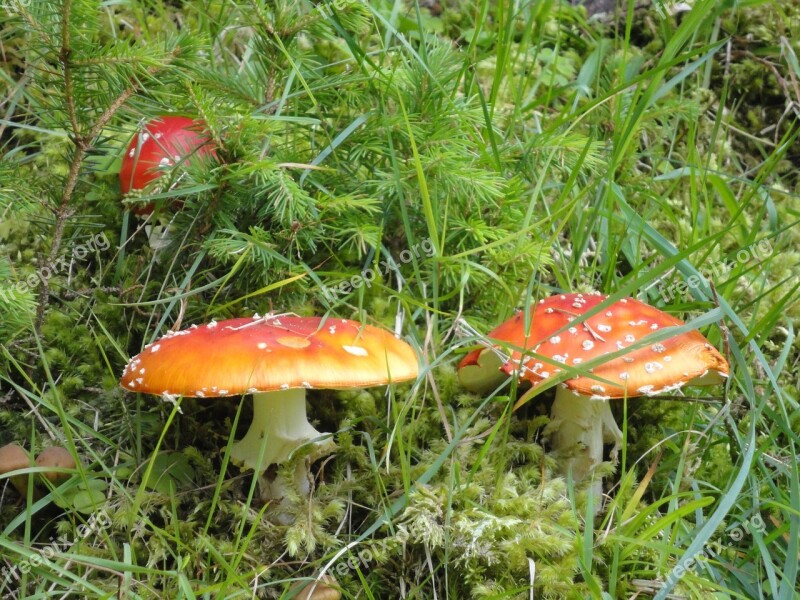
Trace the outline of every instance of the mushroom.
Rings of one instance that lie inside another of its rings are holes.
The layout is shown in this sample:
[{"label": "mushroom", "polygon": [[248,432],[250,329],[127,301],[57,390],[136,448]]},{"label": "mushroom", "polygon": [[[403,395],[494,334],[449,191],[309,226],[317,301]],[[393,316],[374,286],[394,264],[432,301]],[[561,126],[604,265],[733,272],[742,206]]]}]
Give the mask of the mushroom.
[{"label": "mushroom", "polygon": [[[618,356],[592,365],[559,385],[551,412],[551,422],[557,429],[551,436],[552,447],[557,453],[569,456],[565,471],[572,469],[574,481],[580,481],[603,459],[603,443],[613,443],[612,457],[622,442],[622,434],[614,420],[608,400],[636,396],[650,396],[679,390],[685,385],[710,385],[722,383],[729,373],[729,364],[703,335],[693,330],[642,346],[641,341],[663,328],[684,325],[682,321],[653,307],[631,298],[623,298],[585,319],[583,315],[607,299],[602,294],[559,294],[542,300],[529,313],[529,328],[525,328],[526,314],[519,313],[490,332],[488,337],[511,347],[511,355],[507,357],[496,346],[472,351],[459,364],[459,377],[464,387],[473,391],[482,391],[501,382],[507,375],[515,375],[536,385],[560,373],[563,365],[580,370],[583,364],[613,353],[624,352]],[[624,353],[632,344],[638,347]]]},{"label": "mushroom", "polygon": [[[35,461],[36,466],[60,469],[73,469],[77,466],[73,457],[69,451],[62,447],[56,446],[51,446],[41,451]],[[57,484],[62,482],[68,478],[68,474],[57,471],[44,471],[41,475],[52,484]]]},{"label": "mushroom", "polygon": [[[131,141],[123,157],[119,175],[121,192],[126,195],[132,190],[142,189],[162,175],[165,169],[183,161],[192,154],[199,156],[208,155],[217,156],[214,147],[209,142],[209,137],[204,131],[206,126],[203,121],[177,116],[160,116],[148,122],[143,128]],[[134,214],[145,215],[152,213],[153,205],[147,205],[134,207]]]},{"label": "mushroom", "polygon": [[[26,468],[31,466],[29,454],[18,444],[11,443],[0,448],[0,476],[10,472]],[[12,476],[10,479],[12,484],[22,496],[27,496],[28,480],[28,476],[24,474]]]},{"label": "mushroom", "polygon": [[334,577],[327,574],[314,581],[308,582],[301,581],[294,584],[290,589],[288,593],[288,598],[295,600],[338,600],[342,597],[339,588],[338,583]]},{"label": "mushroom", "polygon": [[[338,389],[367,387],[414,379],[418,372],[417,356],[409,345],[385,330],[346,319],[271,315],[229,319],[170,333],[148,346],[128,363],[122,375],[121,385],[130,391],[159,394],[170,400],[179,396],[209,398],[253,394],[253,421],[244,438],[234,444],[230,454],[234,462],[248,468],[266,470],[269,465],[284,463],[296,448],[323,435],[308,422],[306,415],[306,390],[314,388]],[[300,491],[307,494],[308,475],[306,471],[297,474]],[[262,489],[264,497],[279,498],[279,494]],[[262,456],[262,440],[266,437],[266,442]]]}]

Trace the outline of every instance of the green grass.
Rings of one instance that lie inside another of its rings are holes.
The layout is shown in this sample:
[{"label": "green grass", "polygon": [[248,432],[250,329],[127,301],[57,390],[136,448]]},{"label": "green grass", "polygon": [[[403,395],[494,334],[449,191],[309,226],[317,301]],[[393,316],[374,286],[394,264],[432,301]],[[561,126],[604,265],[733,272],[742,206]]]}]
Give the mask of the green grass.
[{"label": "green grass", "polygon": [[[731,5],[703,0],[677,16],[620,4],[619,19],[604,23],[565,3],[446,2],[440,15],[414,3],[344,1],[333,4],[199,1],[106,3],[33,1],[0,8],[0,109],[0,443],[18,442],[33,452],[58,442],[82,463],[63,485],[21,497],[0,478],[0,595],[33,598],[290,598],[293,581],[335,574],[345,598],[700,598],[799,598],[800,522],[798,324],[800,313],[800,183],[797,174],[800,13],[796,6],[752,0]],[[173,326],[271,311],[337,315],[401,330],[423,358],[419,380],[385,390],[310,393],[309,412],[321,431],[333,432],[338,451],[314,465],[315,487],[310,498],[292,497],[292,525],[275,524],[258,494],[256,477],[229,464],[229,448],[250,422],[249,399],[180,399],[176,405],[121,391],[117,382],[127,359]],[[726,388],[688,390],[685,398],[630,399],[613,407],[627,439],[618,466],[605,465],[607,503],[596,517],[586,489],[560,477],[543,435],[553,391],[545,390],[514,410],[523,390],[513,383],[484,396],[468,395],[457,383],[454,367],[477,338],[521,308],[557,291],[589,291],[644,300],[698,327],[732,364]],[[208,123],[220,160],[192,163],[170,182],[124,202],[156,201],[155,219],[171,225],[172,244],[161,254],[150,249],[141,224],[123,205],[116,179],[121,155],[140,122],[166,111],[196,116]],[[18,285],[102,232],[112,241],[42,283]],[[383,276],[345,295],[324,293],[370,267]],[[401,253],[424,242],[434,251],[400,260]]]}]

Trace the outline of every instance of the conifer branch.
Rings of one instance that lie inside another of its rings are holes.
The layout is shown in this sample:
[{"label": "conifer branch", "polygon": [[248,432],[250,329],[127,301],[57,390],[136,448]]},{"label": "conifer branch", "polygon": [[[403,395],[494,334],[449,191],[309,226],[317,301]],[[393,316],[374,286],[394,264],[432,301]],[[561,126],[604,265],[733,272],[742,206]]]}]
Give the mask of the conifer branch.
[{"label": "conifer branch", "polygon": [[[71,140],[75,145],[75,149],[58,207],[53,211],[56,219],[52,245],[44,268],[52,270],[60,253],[66,223],[73,213],[70,207],[71,202],[79,177],[83,161],[87,153],[91,148],[94,140],[122,106],[135,94],[141,90],[141,83],[131,78],[131,85],[122,91],[98,118],[86,134],[82,134],[77,118],[74,93],[72,85],[72,73],[70,59],[71,51],[69,33],[69,20],[71,9],[71,0],[66,0],[62,17],[62,47],[59,55],[62,62],[65,87],[65,99],[72,128]],[[36,334],[40,333],[49,299],[50,287],[48,278],[42,278],[42,284],[39,290],[36,317],[34,326]],[[180,47],[176,49],[166,57],[164,63],[150,67],[145,71],[147,75],[153,76],[174,60],[180,53]]]}]

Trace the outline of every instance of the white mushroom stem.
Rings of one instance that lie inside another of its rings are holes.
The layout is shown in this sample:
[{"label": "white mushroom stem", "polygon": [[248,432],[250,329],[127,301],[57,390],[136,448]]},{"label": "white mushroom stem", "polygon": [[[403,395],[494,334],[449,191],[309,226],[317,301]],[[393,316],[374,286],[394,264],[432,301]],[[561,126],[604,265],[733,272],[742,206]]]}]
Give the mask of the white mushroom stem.
[{"label": "white mushroom stem", "polygon": [[154,225],[148,222],[145,226],[145,232],[150,248],[156,252],[160,251],[167,247],[171,241],[171,224],[163,225],[158,223]]},{"label": "white mushroom stem", "polygon": [[[598,399],[594,400],[587,396],[577,394],[559,385],[551,412],[551,422],[555,430],[551,435],[551,444],[554,451],[568,458],[563,464],[565,474],[571,470],[573,479],[576,483],[584,479],[603,459],[603,443],[613,443],[612,458],[616,461],[616,454],[622,443],[622,434],[615,421],[608,400]],[[602,490],[602,481],[598,478],[592,488],[598,499]]]},{"label": "white mushroom stem", "polygon": [[[234,463],[263,472],[272,464],[280,464],[288,460],[292,452],[302,445],[323,435],[310,424],[307,419],[305,398],[306,394],[305,389],[299,388],[253,394],[253,418],[250,428],[242,439],[234,444],[231,451],[231,457]],[[303,461],[296,466],[295,478],[299,493],[308,495],[308,461]],[[285,496],[285,483],[277,481],[270,483],[262,482],[262,495],[267,499],[275,499]]]}]

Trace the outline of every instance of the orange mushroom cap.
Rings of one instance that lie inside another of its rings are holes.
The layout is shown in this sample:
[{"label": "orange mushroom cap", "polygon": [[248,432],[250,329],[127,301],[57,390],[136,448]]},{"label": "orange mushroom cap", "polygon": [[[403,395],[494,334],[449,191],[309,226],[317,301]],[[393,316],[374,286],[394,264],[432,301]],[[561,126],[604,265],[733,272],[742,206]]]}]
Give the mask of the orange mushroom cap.
[{"label": "orange mushroom cap", "polygon": [[[682,321],[653,307],[631,298],[623,298],[578,324],[580,317],[608,298],[599,294],[562,294],[541,300],[530,312],[530,329],[525,328],[525,314],[520,312],[487,335],[493,340],[506,342],[514,348],[510,358],[501,368],[509,375],[519,370],[519,376],[535,385],[562,371],[558,366],[538,360],[526,352],[532,352],[578,369],[582,363],[628,348],[662,328],[685,325]],[[580,394],[606,399],[640,395],[653,395],[678,389],[688,383],[699,385],[720,383],[729,374],[729,364],[700,332],[692,330],[639,348],[589,369],[594,376],[611,383],[601,382],[587,375],[578,375],[565,381],[566,386]],[[465,356],[458,368],[477,365],[479,356],[487,349],[478,349]]]},{"label": "orange mushroom cap", "polygon": [[156,394],[182,395],[189,397],[218,397],[296,388],[344,388],[373,386],[413,379],[418,373],[417,357],[410,346],[385,330],[345,319],[270,315],[265,317],[239,318],[210,323],[167,334],[131,360],[123,372],[121,385],[128,390]]}]

